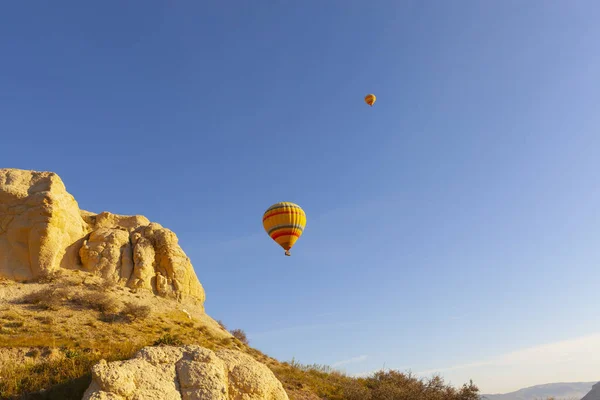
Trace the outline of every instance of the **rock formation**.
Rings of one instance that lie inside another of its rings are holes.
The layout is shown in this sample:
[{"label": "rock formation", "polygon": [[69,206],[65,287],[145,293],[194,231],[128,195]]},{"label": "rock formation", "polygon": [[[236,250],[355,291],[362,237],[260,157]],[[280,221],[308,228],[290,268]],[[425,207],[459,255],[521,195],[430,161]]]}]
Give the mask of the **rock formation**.
[{"label": "rock formation", "polygon": [[92,368],[92,382],[83,396],[83,400],[122,400],[127,399],[168,400],[172,399],[195,400],[287,400],[288,397],[281,383],[267,367],[246,354],[233,350],[221,350],[214,352],[203,347],[190,345],[181,347],[167,346],[142,348],[131,360],[110,362],[102,360]]},{"label": "rock formation", "polygon": [[161,296],[179,298],[187,294],[203,303],[205,294],[189,259],[182,250],[174,233],[142,216],[123,216],[105,212],[97,215],[80,209],[74,197],[68,193],[60,177],[54,173],[12,169],[0,169],[0,277],[20,281],[35,280],[63,268],[87,271],[134,289],[148,289]]},{"label": "rock formation", "polygon": [[89,232],[89,228],[80,216],[77,202],[67,191],[59,177],[55,173],[26,171],[10,169],[0,169],[0,276],[16,280],[25,280],[44,275],[59,267],[69,247]]}]

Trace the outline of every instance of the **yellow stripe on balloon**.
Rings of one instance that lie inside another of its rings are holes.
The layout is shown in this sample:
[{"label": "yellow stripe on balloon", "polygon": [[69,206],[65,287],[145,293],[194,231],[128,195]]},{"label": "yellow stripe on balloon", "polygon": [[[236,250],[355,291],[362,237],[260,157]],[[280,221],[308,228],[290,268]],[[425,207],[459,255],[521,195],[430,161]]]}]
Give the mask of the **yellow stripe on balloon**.
[{"label": "yellow stripe on balloon", "polygon": [[291,249],[303,233],[306,222],[306,215],[302,208],[296,204],[289,202],[281,202],[273,205],[266,210],[263,215],[263,226],[265,230],[274,241],[287,251]]}]

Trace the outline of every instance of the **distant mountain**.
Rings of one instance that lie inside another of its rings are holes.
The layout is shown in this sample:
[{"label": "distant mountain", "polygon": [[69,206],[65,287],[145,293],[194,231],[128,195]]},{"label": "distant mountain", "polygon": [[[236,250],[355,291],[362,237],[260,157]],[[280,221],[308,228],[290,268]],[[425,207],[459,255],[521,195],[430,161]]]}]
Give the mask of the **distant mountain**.
[{"label": "distant mountain", "polygon": [[592,388],[581,400],[600,400],[600,383],[596,383]]},{"label": "distant mountain", "polygon": [[[481,400],[544,400],[552,396],[556,400],[583,400],[582,398],[592,390],[592,387],[598,382],[573,382],[571,383],[554,383],[538,385],[518,390],[514,392],[503,394],[483,394]],[[595,397],[584,398],[586,400],[600,400],[600,385],[596,385]]]}]

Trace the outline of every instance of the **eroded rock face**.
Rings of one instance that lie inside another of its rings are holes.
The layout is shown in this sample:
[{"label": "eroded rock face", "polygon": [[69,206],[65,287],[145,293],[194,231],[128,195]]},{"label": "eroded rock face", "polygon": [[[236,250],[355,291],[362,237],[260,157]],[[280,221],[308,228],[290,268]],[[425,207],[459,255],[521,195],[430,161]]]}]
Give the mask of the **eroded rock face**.
[{"label": "eroded rock face", "polygon": [[126,279],[132,274],[133,266],[131,257],[126,256],[131,253],[131,245],[128,231],[124,230],[105,228],[101,228],[94,231],[89,235],[89,239],[84,240],[83,244],[79,251],[80,256],[84,270],[97,273],[107,280],[118,282],[121,278]]},{"label": "eroded rock face", "polygon": [[96,274],[104,278],[135,289],[148,289],[161,296],[179,298],[188,295],[204,303],[205,293],[194,271],[192,264],[179,245],[177,237],[173,232],[141,216],[123,216],[105,212],[98,214],[79,209],[77,202],[67,191],[61,179],[55,173],[8,169],[0,169],[0,277],[20,281],[36,279],[60,268],[77,269]]},{"label": "eroded rock face", "polygon": [[[146,217],[137,216],[129,217],[119,216],[105,212],[99,215],[94,226],[96,228],[83,243],[79,251],[83,269],[101,275],[106,279],[121,283],[131,288],[150,289],[162,296],[178,298],[182,295],[190,295],[204,302],[205,296],[204,291],[196,276],[190,261],[179,245],[177,236],[171,231],[156,223],[147,223]],[[141,222],[145,225],[136,225]]]},{"label": "eroded rock face", "polygon": [[86,235],[90,229],[80,215],[78,205],[73,196],[69,194],[60,178],[55,173],[7,169],[0,169],[0,276],[15,280],[26,280],[42,276],[60,267],[67,253],[77,241]]},{"label": "eroded rock face", "polygon": [[268,368],[248,355],[234,350],[220,350],[215,352],[199,346],[162,346],[142,348],[131,360],[106,363],[104,359],[92,368],[92,382],[83,396],[83,400],[113,399],[117,400],[134,399],[230,400],[287,400],[288,397],[282,385]]}]

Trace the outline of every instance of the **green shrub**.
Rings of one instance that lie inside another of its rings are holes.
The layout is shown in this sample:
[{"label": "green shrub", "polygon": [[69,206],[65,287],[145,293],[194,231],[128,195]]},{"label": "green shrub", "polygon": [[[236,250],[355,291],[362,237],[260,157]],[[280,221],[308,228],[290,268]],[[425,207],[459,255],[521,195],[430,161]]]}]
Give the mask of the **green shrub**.
[{"label": "green shrub", "polygon": [[167,333],[154,342],[154,346],[168,345],[169,346],[179,346],[183,344],[183,342],[176,336],[170,335],[172,334]]}]

